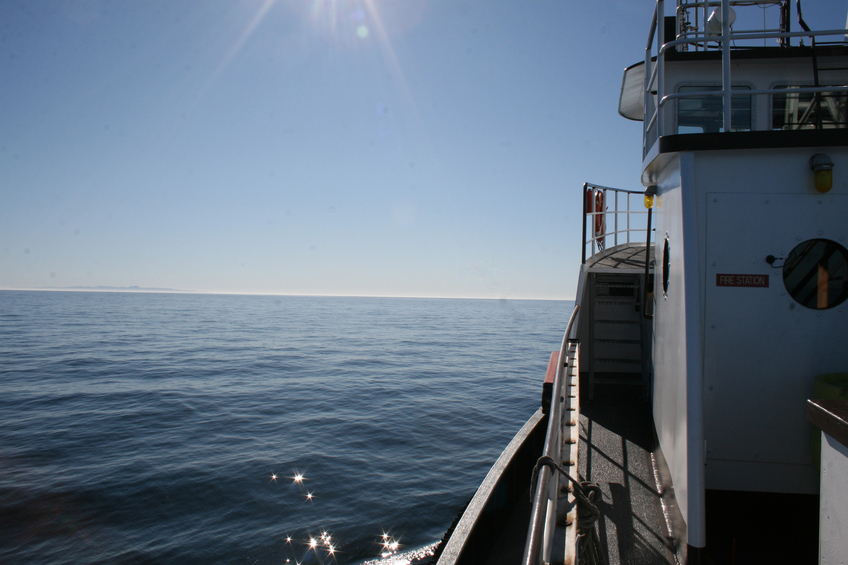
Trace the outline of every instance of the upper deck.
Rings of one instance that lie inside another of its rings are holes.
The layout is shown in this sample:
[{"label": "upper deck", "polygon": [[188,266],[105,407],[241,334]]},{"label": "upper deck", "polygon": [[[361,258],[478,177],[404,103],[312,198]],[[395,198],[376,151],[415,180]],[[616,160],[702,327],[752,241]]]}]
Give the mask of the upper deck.
[{"label": "upper deck", "polygon": [[[792,31],[791,2],[725,0],[686,2],[678,0],[673,11],[661,0],[657,4],[646,47],[645,60],[625,69],[619,107],[620,115],[643,122],[643,166],[647,167],[661,153],[691,150],[848,145],[848,30],[843,28],[817,31],[809,30],[798,8],[797,17],[800,30]],[[720,17],[726,11],[729,18]]]}]

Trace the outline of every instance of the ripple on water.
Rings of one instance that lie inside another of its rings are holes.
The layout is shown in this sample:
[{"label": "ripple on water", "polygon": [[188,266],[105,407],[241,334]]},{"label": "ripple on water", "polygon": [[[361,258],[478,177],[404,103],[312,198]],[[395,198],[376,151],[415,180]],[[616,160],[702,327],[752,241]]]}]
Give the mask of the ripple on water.
[{"label": "ripple on water", "polygon": [[550,351],[558,348],[571,303],[468,300],[381,299],[0,291],[0,353],[3,359],[0,404],[0,524],[0,562],[39,563],[314,563],[411,564],[425,559],[515,431],[535,411]]}]

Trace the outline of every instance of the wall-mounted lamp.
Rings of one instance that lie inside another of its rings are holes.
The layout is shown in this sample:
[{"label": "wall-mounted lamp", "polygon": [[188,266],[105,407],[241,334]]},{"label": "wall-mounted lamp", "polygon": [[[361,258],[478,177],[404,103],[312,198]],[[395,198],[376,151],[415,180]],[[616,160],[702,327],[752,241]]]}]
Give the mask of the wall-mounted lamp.
[{"label": "wall-mounted lamp", "polygon": [[654,205],[655,201],[655,197],[657,194],[657,185],[651,185],[646,188],[644,195],[644,204],[647,209],[651,209]]},{"label": "wall-mounted lamp", "polygon": [[819,153],[812,156],[809,161],[809,168],[814,171],[814,185],[816,190],[821,193],[826,193],[832,188],[833,180],[832,171],[834,164],[827,155]]}]

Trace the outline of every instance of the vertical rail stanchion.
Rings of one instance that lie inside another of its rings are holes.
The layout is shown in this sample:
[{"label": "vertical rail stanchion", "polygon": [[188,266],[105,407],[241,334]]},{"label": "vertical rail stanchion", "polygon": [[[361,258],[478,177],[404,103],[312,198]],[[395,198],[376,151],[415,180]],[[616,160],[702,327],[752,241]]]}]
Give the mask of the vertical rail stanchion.
[{"label": "vertical rail stanchion", "polygon": [[730,53],[730,13],[729,0],[721,0],[722,20],[722,36],[721,40],[722,58],[722,88],[723,110],[723,132],[729,132],[732,130],[732,114],[731,107],[732,103],[731,84]]},{"label": "vertical rail stanchion", "polygon": [[581,264],[585,264],[586,260],[586,248],[587,244],[586,237],[587,220],[588,202],[587,196],[588,190],[588,183],[583,183],[583,221],[582,252],[582,257]]},{"label": "vertical rail stanchion", "polygon": [[664,60],[662,48],[665,42],[664,31],[664,0],[657,0],[657,11],[656,34],[658,40],[657,47],[657,90],[656,117],[657,139],[664,134],[664,130],[663,109],[660,103],[664,95]]},{"label": "vertical rail stanchion", "polygon": [[618,221],[618,198],[619,194],[617,190],[614,194],[614,208],[613,212],[614,222],[614,246],[617,246],[619,242],[618,239],[619,230]]}]

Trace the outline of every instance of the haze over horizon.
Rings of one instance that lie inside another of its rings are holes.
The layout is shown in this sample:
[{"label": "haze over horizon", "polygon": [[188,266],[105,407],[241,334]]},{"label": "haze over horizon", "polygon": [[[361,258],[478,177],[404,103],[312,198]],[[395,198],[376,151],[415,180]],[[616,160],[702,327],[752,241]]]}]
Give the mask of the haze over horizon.
[{"label": "haze over horizon", "polygon": [[[173,288],[205,292],[251,294],[574,299],[579,263],[582,220],[580,188],[585,180],[639,191],[641,125],[616,114],[623,68],[642,59],[654,1],[637,0],[585,3],[550,0],[471,2],[446,0],[205,0],[114,3],[103,0],[4,1],[0,43],[0,289],[84,286]],[[833,1],[804,4],[804,18],[814,28],[845,19],[846,3]]]}]

